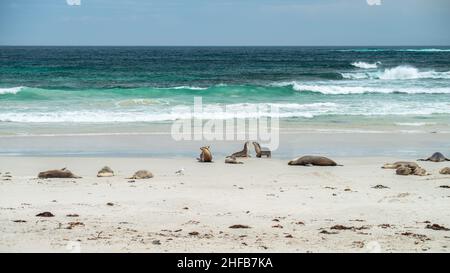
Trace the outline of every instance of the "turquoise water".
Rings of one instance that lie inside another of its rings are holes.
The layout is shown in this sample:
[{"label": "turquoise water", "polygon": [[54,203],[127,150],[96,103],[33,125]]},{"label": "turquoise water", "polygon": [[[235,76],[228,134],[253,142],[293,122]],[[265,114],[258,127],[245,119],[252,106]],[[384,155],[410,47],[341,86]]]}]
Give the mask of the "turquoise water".
[{"label": "turquoise water", "polygon": [[[185,117],[190,113],[183,111],[173,112],[173,106],[192,106],[195,97],[201,97],[205,111],[198,117],[221,119],[230,118],[229,114],[207,108],[211,106],[229,107],[239,118],[271,116],[300,125],[336,126],[365,127],[369,124],[418,127],[429,126],[450,126],[450,48],[396,47],[392,48],[270,47],[50,47],[0,47],[0,133],[14,134],[14,130],[29,125],[29,133],[38,128],[63,125],[70,126],[96,124],[120,126],[124,124],[137,123],[168,122]],[[276,107],[279,112],[263,112],[254,110],[269,106]]]}]

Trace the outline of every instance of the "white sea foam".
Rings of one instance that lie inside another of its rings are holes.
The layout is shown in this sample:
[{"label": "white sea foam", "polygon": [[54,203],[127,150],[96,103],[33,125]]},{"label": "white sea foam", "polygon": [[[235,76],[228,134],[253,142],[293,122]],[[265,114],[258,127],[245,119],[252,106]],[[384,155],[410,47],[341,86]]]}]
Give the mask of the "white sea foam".
[{"label": "white sea foam", "polygon": [[300,92],[314,92],[333,95],[348,94],[380,93],[397,93],[420,94],[446,94],[450,93],[450,87],[429,88],[421,87],[382,87],[360,86],[355,86],[335,85],[326,83],[320,84],[303,84],[294,81],[294,82],[277,83],[278,86],[292,86],[293,89]]},{"label": "white sea foam", "polygon": [[423,79],[450,79],[450,71],[440,72],[432,70],[426,71],[422,71],[412,66],[397,66],[397,67],[385,69],[384,71],[365,72],[345,73],[341,73],[344,79],[370,79],[393,80],[400,80]]},{"label": "white sea foam", "polygon": [[434,125],[437,123],[433,122],[396,122],[395,125],[400,126],[409,126],[418,127],[430,125]]},{"label": "white sea foam", "polygon": [[0,95],[5,94],[16,94],[21,91],[24,87],[20,86],[21,87],[4,88],[0,88]]},{"label": "white sea foam", "polygon": [[370,63],[358,61],[359,62],[355,62],[351,63],[352,66],[364,69],[372,69],[377,68],[380,63],[381,62],[371,63]]},{"label": "white sea foam", "polygon": [[[0,112],[0,122],[40,123],[119,123],[170,121],[194,117],[206,120],[214,119],[251,118],[267,117],[290,118],[313,118],[321,116],[339,115],[342,116],[366,116],[417,115],[450,114],[450,102],[422,102],[418,101],[410,102],[402,102],[370,101],[368,102],[345,102],[339,103],[331,102],[309,103],[242,103],[226,105],[228,111],[217,111],[217,107],[220,106],[222,110],[224,105],[205,105],[202,113],[193,113],[188,109],[173,112],[165,107],[160,107],[151,111],[146,110],[122,111],[107,110],[99,111],[90,110],[68,111],[61,110],[50,112],[40,112],[36,110],[27,112],[19,111],[10,111]],[[401,124],[405,126],[417,126],[410,124]],[[272,111],[275,107],[278,111]]]},{"label": "white sea foam", "polygon": [[209,88],[204,87],[188,86],[175,86],[177,87],[165,88],[168,89],[183,90],[183,89],[190,90],[206,90]]}]

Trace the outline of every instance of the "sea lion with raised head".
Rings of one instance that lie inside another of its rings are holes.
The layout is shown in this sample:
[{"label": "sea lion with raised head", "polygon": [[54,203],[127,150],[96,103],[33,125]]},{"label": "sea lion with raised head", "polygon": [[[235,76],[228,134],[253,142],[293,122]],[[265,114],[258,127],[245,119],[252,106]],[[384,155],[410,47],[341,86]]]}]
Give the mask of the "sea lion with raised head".
[{"label": "sea lion with raised head", "polygon": [[426,161],[437,162],[450,161],[450,159],[446,158],[443,154],[439,152],[435,152],[433,155],[425,159],[418,159],[418,161]]},{"label": "sea lion with raised head", "polygon": [[206,147],[201,147],[200,150],[202,151],[200,155],[197,159],[199,162],[212,162],[212,154],[210,150],[210,146],[204,146]]},{"label": "sea lion with raised head", "polygon": [[240,151],[232,154],[230,157],[236,157],[234,158],[241,157],[250,157],[248,151],[248,146],[249,142],[245,142],[244,145],[244,146],[243,150]]},{"label": "sea lion with raised head", "polygon": [[114,176],[114,172],[110,167],[106,166],[104,167],[98,172],[97,177],[110,177]]},{"label": "sea lion with raised head", "polygon": [[265,157],[270,158],[271,156],[271,151],[269,149],[265,148],[261,148],[260,144],[257,142],[253,142],[254,148],[255,146],[256,157],[261,158],[263,156],[267,156]]},{"label": "sea lion with raised head", "polygon": [[243,162],[239,161],[237,161],[236,157],[229,156],[225,158],[225,163],[228,164],[244,164]]},{"label": "sea lion with raised head", "polygon": [[133,176],[129,178],[126,179],[148,179],[153,178],[153,174],[150,172],[146,170],[138,170],[140,171],[135,172]]},{"label": "sea lion with raised head", "polygon": [[288,165],[313,166],[342,166],[344,165],[339,165],[334,161],[328,158],[321,156],[311,156],[307,155],[309,156],[303,156],[299,158],[292,160],[288,162]]},{"label": "sea lion with raised head", "polygon": [[78,179],[82,177],[80,177],[75,175],[70,171],[65,168],[64,168],[60,170],[52,170],[41,172],[38,174],[38,178],[42,179],[57,178],[71,178]]},{"label": "sea lion with raised head", "polygon": [[414,162],[402,161],[397,161],[397,162],[390,164],[392,163],[387,163],[382,166],[382,168],[387,169],[397,169],[400,167],[407,167],[413,170],[417,168],[419,168],[419,166],[418,164]]}]

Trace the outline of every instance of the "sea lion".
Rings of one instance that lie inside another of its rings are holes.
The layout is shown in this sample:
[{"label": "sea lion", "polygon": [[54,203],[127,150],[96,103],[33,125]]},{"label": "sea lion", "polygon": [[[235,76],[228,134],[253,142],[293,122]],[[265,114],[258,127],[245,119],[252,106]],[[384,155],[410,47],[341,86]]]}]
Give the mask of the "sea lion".
[{"label": "sea lion", "polygon": [[322,156],[302,156],[302,157],[292,160],[288,162],[288,165],[292,165],[311,166],[311,165],[318,166],[344,166],[342,165],[338,165],[337,163],[330,159]]},{"label": "sea lion", "polygon": [[450,167],[447,167],[443,168],[441,171],[440,169],[440,174],[450,174]]},{"label": "sea lion", "polygon": [[407,167],[413,170],[414,170],[417,168],[419,168],[419,166],[418,164],[414,162],[402,161],[397,161],[397,162],[390,164],[392,163],[387,163],[382,166],[382,168],[387,169],[397,169],[400,167]]},{"label": "sea lion", "polygon": [[60,170],[51,170],[43,172],[41,172],[38,174],[38,178],[42,179],[57,178],[71,178],[78,179],[82,177],[80,177],[75,175],[70,171],[65,168],[64,168]]},{"label": "sea lion", "polygon": [[104,167],[98,172],[97,177],[110,177],[114,176],[114,172],[110,167],[106,166]]},{"label": "sea lion", "polygon": [[433,154],[433,155],[426,159],[418,159],[418,161],[428,161],[437,162],[450,161],[450,159],[446,158],[442,153],[438,152],[437,152]]},{"label": "sea lion", "polygon": [[413,174],[417,176],[426,176],[431,175],[423,168],[419,167],[413,170]]},{"label": "sea lion", "polygon": [[201,147],[200,150],[202,151],[199,158],[196,159],[200,162],[212,162],[212,154],[210,150],[210,146],[204,146],[206,147]]},{"label": "sea lion", "polygon": [[150,172],[146,170],[140,170],[136,172],[135,173],[132,177],[126,179],[148,179],[153,178],[153,174]]},{"label": "sea lion", "polygon": [[413,170],[410,168],[405,166],[401,166],[396,169],[396,174],[399,175],[409,175],[413,173]]},{"label": "sea lion", "polygon": [[230,157],[250,157],[248,151],[248,146],[249,142],[245,142],[243,150],[232,154]]},{"label": "sea lion", "polygon": [[236,160],[236,157],[232,157],[230,156],[225,158],[225,163],[230,164],[244,164],[243,162],[239,161]]},{"label": "sea lion", "polygon": [[256,157],[261,158],[262,156],[266,156],[268,158],[272,157],[271,156],[271,151],[265,148],[261,148],[260,144],[257,142],[253,142],[254,148],[255,146]]}]

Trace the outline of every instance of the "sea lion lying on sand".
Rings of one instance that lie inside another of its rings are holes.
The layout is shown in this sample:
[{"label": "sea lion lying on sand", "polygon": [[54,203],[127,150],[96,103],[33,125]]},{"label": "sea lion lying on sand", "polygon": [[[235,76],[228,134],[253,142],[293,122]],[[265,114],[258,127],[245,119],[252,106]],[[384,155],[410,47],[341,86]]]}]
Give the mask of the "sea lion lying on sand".
[{"label": "sea lion lying on sand", "polygon": [[140,170],[136,172],[135,173],[132,177],[126,179],[148,179],[153,178],[153,174],[150,172],[146,170]]},{"label": "sea lion lying on sand", "polygon": [[438,152],[437,152],[433,154],[433,155],[426,159],[418,159],[418,161],[428,161],[437,162],[450,161],[450,159],[446,158],[442,153]]},{"label": "sea lion lying on sand", "polygon": [[430,174],[423,168],[421,167],[416,163],[414,162],[403,161],[399,161],[392,164],[388,163],[383,165],[382,168],[389,169],[396,169],[396,174],[399,175],[410,175],[425,176]]},{"label": "sea lion lying on sand", "polygon": [[450,167],[447,167],[443,168],[441,171],[440,169],[440,174],[450,174]]},{"label": "sea lion lying on sand", "polygon": [[288,165],[292,165],[309,166],[313,165],[314,166],[344,166],[342,165],[338,165],[337,163],[330,159],[322,156],[302,156],[302,157],[292,160],[288,162]]},{"label": "sea lion lying on sand", "polygon": [[430,175],[426,170],[420,167],[418,167],[414,169],[412,169],[406,166],[402,166],[396,169],[396,174],[399,175],[410,175],[425,176]]},{"label": "sea lion lying on sand", "polygon": [[70,171],[65,168],[64,168],[60,170],[51,170],[43,172],[41,172],[38,174],[38,178],[42,179],[57,178],[73,178],[77,179],[82,177],[80,177],[75,175]]},{"label": "sea lion lying on sand", "polygon": [[248,152],[248,148],[249,142],[245,142],[243,150],[232,154],[230,157],[236,157],[234,158],[241,157],[250,157]]},{"label": "sea lion lying on sand", "polygon": [[230,164],[244,164],[243,162],[239,161],[236,160],[236,157],[228,156],[230,157],[226,157],[225,159],[225,163]]},{"label": "sea lion lying on sand", "polygon": [[212,162],[212,154],[210,150],[210,146],[204,146],[206,147],[201,147],[200,150],[202,151],[200,155],[197,159],[199,162]]},{"label": "sea lion lying on sand", "polygon": [[97,177],[110,177],[114,176],[114,173],[112,169],[106,166],[104,167],[98,172]]},{"label": "sea lion lying on sand", "polygon": [[255,146],[256,157],[261,158],[262,156],[266,156],[268,158],[272,157],[271,156],[271,151],[265,148],[261,148],[260,144],[257,142],[253,142],[254,148]]},{"label": "sea lion lying on sand", "polygon": [[413,170],[419,167],[419,165],[418,164],[414,162],[402,161],[397,161],[397,162],[390,164],[392,163],[387,163],[382,166],[382,168],[387,169],[397,169],[401,167],[407,167],[413,169]]}]

